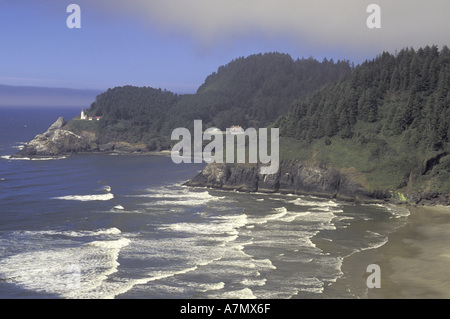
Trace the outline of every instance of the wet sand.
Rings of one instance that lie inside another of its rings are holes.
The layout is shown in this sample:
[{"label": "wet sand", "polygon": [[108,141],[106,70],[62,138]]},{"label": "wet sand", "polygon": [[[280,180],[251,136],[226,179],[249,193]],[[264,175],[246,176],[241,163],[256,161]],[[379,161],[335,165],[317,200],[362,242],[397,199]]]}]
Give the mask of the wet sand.
[{"label": "wet sand", "polygon": [[[438,206],[434,207],[408,207],[411,213],[408,224],[398,229],[389,236],[389,240],[386,244],[379,248],[362,252],[349,257],[344,263],[342,270],[347,278],[345,287],[339,287],[345,289],[349,294],[362,295],[370,299],[450,299],[450,207]],[[367,288],[367,279],[371,272],[367,272],[367,267],[371,264],[380,265],[381,288]]]}]

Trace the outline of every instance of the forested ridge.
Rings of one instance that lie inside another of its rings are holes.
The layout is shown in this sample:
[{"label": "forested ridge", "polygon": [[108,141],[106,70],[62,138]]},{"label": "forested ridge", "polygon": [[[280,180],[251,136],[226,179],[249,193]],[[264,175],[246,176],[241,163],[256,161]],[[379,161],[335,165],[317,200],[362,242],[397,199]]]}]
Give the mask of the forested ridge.
[{"label": "forested ridge", "polygon": [[355,126],[357,122],[370,123],[378,123],[382,134],[388,136],[401,135],[407,132],[404,137],[405,141],[414,146],[420,145],[435,150],[442,149],[449,139],[450,119],[450,94],[450,51],[446,46],[440,53],[436,46],[415,50],[406,48],[395,55],[385,52],[372,61],[362,64],[343,80],[338,83],[326,86],[304,100],[295,102],[287,115],[277,121],[284,135],[307,140],[338,135],[343,138],[352,138],[358,132]]},{"label": "forested ridge", "polygon": [[292,102],[297,99],[302,99],[323,85],[338,80],[352,70],[349,61],[329,61],[325,59],[321,62],[311,58],[293,60],[289,54],[275,53],[259,54],[238,58],[226,65],[220,67],[208,77],[195,94],[178,95],[168,91],[146,87],[127,86],[112,88],[99,95],[87,111],[89,116],[102,116],[98,131],[103,139],[119,139],[131,142],[145,142],[151,150],[169,148],[171,144],[170,137],[173,129],[179,127],[192,128],[194,120],[202,120],[205,127],[217,127],[223,130],[232,125],[240,125],[244,127],[265,127],[271,124],[280,116],[287,113]]},{"label": "forested ridge", "polygon": [[169,91],[147,87],[124,86],[110,89],[96,97],[96,100],[87,111],[88,116],[101,116],[102,118],[96,126],[98,137],[101,142],[107,142],[113,140],[120,140],[133,143],[146,143],[150,149],[161,149],[166,148],[170,145],[166,138],[170,138],[170,134],[164,129],[168,115],[168,110],[180,101],[180,96]]}]

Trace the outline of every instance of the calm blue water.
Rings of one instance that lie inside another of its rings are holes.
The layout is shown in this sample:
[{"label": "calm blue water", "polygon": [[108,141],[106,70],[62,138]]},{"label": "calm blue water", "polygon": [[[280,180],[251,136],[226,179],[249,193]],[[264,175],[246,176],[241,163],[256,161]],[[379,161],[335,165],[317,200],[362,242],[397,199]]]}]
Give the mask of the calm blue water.
[{"label": "calm blue water", "polygon": [[202,169],[203,164],[175,164],[166,156],[92,154],[78,155],[56,160],[12,160],[7,157],[36,135],[43,132],[61,115],[69,119],[78,114],[79,109],[39,110],[0,109],[0,221],[0,298],[354,298],[365,297],[353,291],[341,290],[343,279],[342,264],[347,256],[383,245],[389,233],[405,223],[406,212],[382,207],[345,204],[318,198],[268,194],[246,194],[185,187],[181,184]]}]

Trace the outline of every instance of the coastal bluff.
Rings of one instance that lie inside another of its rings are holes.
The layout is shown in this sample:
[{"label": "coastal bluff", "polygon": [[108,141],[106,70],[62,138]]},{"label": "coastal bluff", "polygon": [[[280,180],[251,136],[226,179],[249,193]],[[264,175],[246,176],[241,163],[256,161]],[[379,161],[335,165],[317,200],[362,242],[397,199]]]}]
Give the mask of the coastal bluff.
[{"label": "coastal bluff", "polygon": [[381,202],[388,199],[391,195],[386,191],[370,191],[366,189],[359,183],[352,178],[351,174],[343,172],[337,169],[317,164],[312,164],[302,161],[282,161],[276,174],[265,175],[259,174],[259,164],[233,164],[211,163],[206,166],[200,173],[186,183],[187,186],[206,187],[228,190],[233,190],[247,192],[279,193],[320,196],[341,200],[361,202]]},{"label": "coastal bluff", "polygon": [[324,164],[298,160],[284,160],[280,164],[277,174],[265,175],[259,173],[259,164],[236,164],[210,163],[199,173],[183,185],[195,187],[205,187],[231,191],[292,194],[317,196],[358,203],[384,203],[433,206],[438,205],[450,206],[450,198],[442,193],[430,191],[408,191],[402,193],[395,190],[383,189],[370,189],[364,185],[365,176],[352,169],[338,169]]}]

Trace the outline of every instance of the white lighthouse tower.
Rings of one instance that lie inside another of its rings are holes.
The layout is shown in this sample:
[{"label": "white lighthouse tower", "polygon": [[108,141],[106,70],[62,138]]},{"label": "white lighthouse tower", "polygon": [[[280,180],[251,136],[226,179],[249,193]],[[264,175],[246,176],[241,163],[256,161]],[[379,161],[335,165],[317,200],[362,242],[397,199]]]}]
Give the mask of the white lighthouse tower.
[{"label": "white lighthouse tower", "polygon": [[81,113],[80,119],[82,120],[86,120],[87,118],[87,117],[84,111],[84,108],[82,108]]}]

